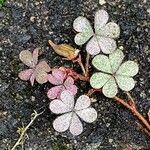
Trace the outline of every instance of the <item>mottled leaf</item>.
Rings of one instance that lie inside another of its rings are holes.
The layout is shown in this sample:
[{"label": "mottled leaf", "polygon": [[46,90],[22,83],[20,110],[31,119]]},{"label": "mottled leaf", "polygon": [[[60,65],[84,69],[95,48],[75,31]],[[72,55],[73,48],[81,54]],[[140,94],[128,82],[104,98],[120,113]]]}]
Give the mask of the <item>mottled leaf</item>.
[{"label": "mottled leaf", "polygon": [[97,118],[97,113],[95,109],[90,107],[85,109],[77,111],[76,112],[80,118],[86,122],[90,123],[94,122]]},{"label": "mottled leaf", "polygon": [[113,22],[109,22],[109,23],[105,25],[105,26],[98,30],[100,31],[96,32],[98,35],[105,37],[114,38],[118,38],[120,34],[120,28],[117,24]]},{"label": "mottled leaf", "polygon": [[112,73],[112,71],[111,67],[110,62],[107,56],[103,55],[98,55],[94,57],[92,61],[93,66],[100,71],[108,73]]},{"label": "mottled leaf", "polygon": [[116,45],[116,41],[113,39],[107,37],[97,36],[96,35],[98,43],[100,48],[101,48],[101,51],[105,54],[110,54],[115,51],[117,46]]},{"label": "mottled leaf", "polygon": [[70,128],[69,129],[72,134],[76,136],[82,133],[83,129],[83,126],[80,120],[76,114],[74,113],[73,113],[70,125]]},{"label": "mottled leaf", "polygon": [[118,91],[117,85],[114,78],[112,76],[103,87],[102,90],[103,94],[107,97],[111,98],[115,96],[116,96],[116,95]]},{"label": "mottled leaf", "polygon": [[109,58],[112,70],[112,73],[115,73],[118,69],[122,62],[124,58],[124,56],[123,52],[119,49],[117,49],[117,50],[113,52],[113,53],[109,55]]},{"label": "mottled leaf", "polygon": [[81,16],[77,18],[74,20],[73,26],[76,31],[79,32],[75,37],[75,42],[77,45],[81,45],[88,41],[91,36],[93,35],[93,31],[91,26],[88,20],[84,17]]},{"label": "mottled leaf", "polygon": [[46,72],[50,72],[51,69],[50,68],[46,61],[40,61],[38,65],[36,66],[36,70],[41,70]]},{"label": "mottled leaf", "polygon": [[139,68],[137,63],[133,61],[127,61],[121,65],[116,73],[116,74],[120,75],[129,76],[133,77],[134,76],[138,73]]},{"label": "mottled leaf", "polygon": [[101,49],[96,36],[92,37],[92,39],[87,43],[86,47],[86,51],[91,55],[96,55],[100,53]]},{"label": "mottled leaf", "polygon": [[54,120],[53,125],[54,129],[59,132],[64,132],[65,131],[69,128],[72,115],[72,113],[68,113],[64,114],[58,117]]},{"label": "mottled leaf", "polygon": [[91,76],[90,81],[91,86],[96,89],[98,89],[102,88],[107,81],[108,81],[111,77],[112,76],[104,73],[98,72],[100,73],[95,73]]},{"label": "mottled leaf", "polygon": [[99,29],[100,31],[102,27],[105,26],[108,21],[109,17],[108,13],[104,10],[100,10],[96,12],[95,17],[95,30],[96,34],[99,33]]},{"label": "mottled leaf", "polygon": [[18,75],[18,77],[22,80],[26,81],[29,80],[33,72],[33,69],[25,69],[27,70],[21,71]]},{"label": "mottled leaf", "polygon": [[60,98],[65,105],[69,108],[73,108],[74,106],[74,97],[73,93],[72,93],[68,90],[66,90],[61,93]]},{"label": "mottled leaf", "polygon": [[60,86],[56,86],[51,88],[51,89],[48,90],[47,95],[49,99],[61,98],[60,97],[61,92],[65,90],[65,87],[61,85]]},{"label": "mottled leaf", "polygon": [[39,70],[41,71],[37,70],[36,69],[35,76],[36,80],[39,84],[43,84],[47,82],[48,80],[48,75],[45,71]]},{"label": "mottled leaf", "polygon": [[124,90],[125,91],[129,91],[133,89],[135,85],[135,82],[132,77],[126,76],[116,75],[115,77],[118,85],[120,89]]},{"label": "mottled leaf", "polygon": [[24,50],[20,52],[19,57],[22,62],[26,65],[32,68],[35,67],[36,63],[36,61],[34,61],[32,54],[29,50]]},{"label": "mottled leaf", "polygon": [[91,102],[89,97],[85,95],[81,95],[77,100],[75,106],[74,110],[75,108],[75,110],[79,110],[87,108],[91,105]]},{"label": "mottled leaf", "polygon": [[71,109],[66,106],[61,100],[57,99],[56,99],[52,101],[51,100],[49,107],[52,112],[56,114],[60,114],[65,113],[71,111]]}]

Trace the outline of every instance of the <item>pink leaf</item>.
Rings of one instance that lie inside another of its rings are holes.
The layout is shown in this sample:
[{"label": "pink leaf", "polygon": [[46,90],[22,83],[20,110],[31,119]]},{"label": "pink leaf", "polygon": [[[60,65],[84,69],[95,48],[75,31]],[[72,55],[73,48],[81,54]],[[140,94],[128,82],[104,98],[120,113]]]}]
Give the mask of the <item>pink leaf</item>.
[{"label": "pink leaf", "polygon": [[56,85],[61,85],[62,83],[60,80],[56,79],[53,75],[49,74],[48,76],[48,80],[51,84]]},{"label": "pink leaf", "polygon": [[60,98],[61,91],[62,92],[65,88],[61,85],[59,86],[52,87],[51,90],[50,88],[47,94],[48,98],[52,99],[59,98]]},{"label": "pink leaf", "polygon": [[77,88],[78,89],[76,85],[72,85],[67,87],[66,86],[66,90],[68,90],[73,93],[74,96],[77,92]]},{"label": "pink leaf", "polygon": [[62,84],[63,82],[66,77],[66,73],[60,69],[55,69],[52,71],[52,75],[58,80],[61,81]]},{"label": "pink leaf", "polygon": [[66,77],[66,73],[60,69],[54,69],[52,72],[52,74],[49,74],[48,77],[49,82],[54,85],[59,85],[63,84],[64,80]]},{"label": "pink leaf", "polygon": [[65,88],[71,92],[75,95],[77,93],[77,89],[78,89],[76,85],[74,85],[74,81],[72,77],[69,76],[65,81],[64,84]]},{"label": "pink leaf", "polygon": [[69,86],[74,84],[74,79],[73,78],[69,76],[69,78],[68,76],[64,83],[65,88],[66,87],[70,87]]},{"label": "pink leaf", "polygon": [[18,75],[20,79],[25,81],[29,80],[33,72],[33,69],[26,69],[28,70],[21,71]]}]

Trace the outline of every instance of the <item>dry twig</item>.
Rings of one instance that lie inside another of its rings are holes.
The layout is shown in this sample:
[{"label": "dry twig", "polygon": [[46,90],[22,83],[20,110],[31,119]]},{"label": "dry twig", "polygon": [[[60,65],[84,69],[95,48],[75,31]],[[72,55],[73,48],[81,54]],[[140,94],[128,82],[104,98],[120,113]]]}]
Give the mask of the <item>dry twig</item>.
[{"label": "dry twig", "polygon": [[43,113],[44,112],[42,112],[38,114],[35,110],[33,114],[32,113],[33,117],[31,115],[31,121],[29,123],[22,131],[19,138],[15,144],[12,148],[11,150],[15,150],[17,146],[21,144],[23,142],[21,142],[23,139],[26,133],[29,128],[33,123],[37,117]]}]

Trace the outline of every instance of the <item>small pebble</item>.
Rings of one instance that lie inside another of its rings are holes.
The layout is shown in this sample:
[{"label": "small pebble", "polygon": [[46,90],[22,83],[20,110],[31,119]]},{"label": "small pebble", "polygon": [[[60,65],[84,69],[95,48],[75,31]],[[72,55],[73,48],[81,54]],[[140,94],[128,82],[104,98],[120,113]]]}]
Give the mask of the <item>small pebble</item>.
[{"label": "small pebble", "polygon": [[104,0],[99,0],[99,4],[102,5],[106,4],[106,1]]}]

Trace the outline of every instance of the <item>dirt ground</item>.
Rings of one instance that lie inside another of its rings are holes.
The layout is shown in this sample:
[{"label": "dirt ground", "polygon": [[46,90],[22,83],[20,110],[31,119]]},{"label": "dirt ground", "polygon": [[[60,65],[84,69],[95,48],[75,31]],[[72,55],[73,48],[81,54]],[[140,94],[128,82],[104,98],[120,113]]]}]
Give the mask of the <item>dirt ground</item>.
[{"label": "dirt ground", "polygon": [[[139,127],[137,119],[127,110],[123,107],[115,103],[112,100],[98,94],[94,96],[99,100],[93,105],[98,112],[98,120],[92,124],[84,124],[84,131],[80,136],[74,137],[69,133],[56,133],[52,127],[52,122],[56,116],[51,114],[48,108],[49,99],[47,98],[46,93],[50,86],[49,84],[40,85],[36,83],[32,88],[29,83],[20,80],[17,75],[19,71],[23,70],[24,66],[19,60],[18,56],[21,51],[28,48],[33,49],[40,46],[44,51],[43,55],[40,57],[43,59],[47,59],[50,66],[53,67],[62,65],[71,67],[80,72],[79,66],[78,66],[67,61],[62,61],[61,57],[57,56],[48,45],[48,40],[50,39],[58,43],[68,43],[75,47],[82,49],[84,55],[84,47],[77,47],[73,41],[75,33],[72,27],[73,20],[80,15],[85,15],[93,24],[93,17],[96,10],[103,8],[110,14],[110,20],[113,20],[119,24],[121,28],[121,35],[118,41],[118,45],[124,47],[125,59],[135,60],[139,63],[140,69],[139,74],[134,78],[137,82],[136,87],[132,90],[132,94],[134,97],[140,111],[145,117],[150,107],[150,51],[149,47],[150,39],[150,33],[148,20],[150,19],[150,3],[146,0],[107,0],[106,4],[102,6],[98,5],[98,0],[7,0],[3,7],[0,10],[0,150],[8,150],[11,148],[18,138],[17,128],[28,125],[33,110],[37,110],[39,112],[45,110],[43,114],[37,119],[27,133],[27,137],[22,146],[18,147],[18,150],[24,149],[25,150],[131,150],[150,150],[150,139]],[[89,89],[89,85],[83,82],[79,82],[78,84],[80,92],[84,93]]]}]

